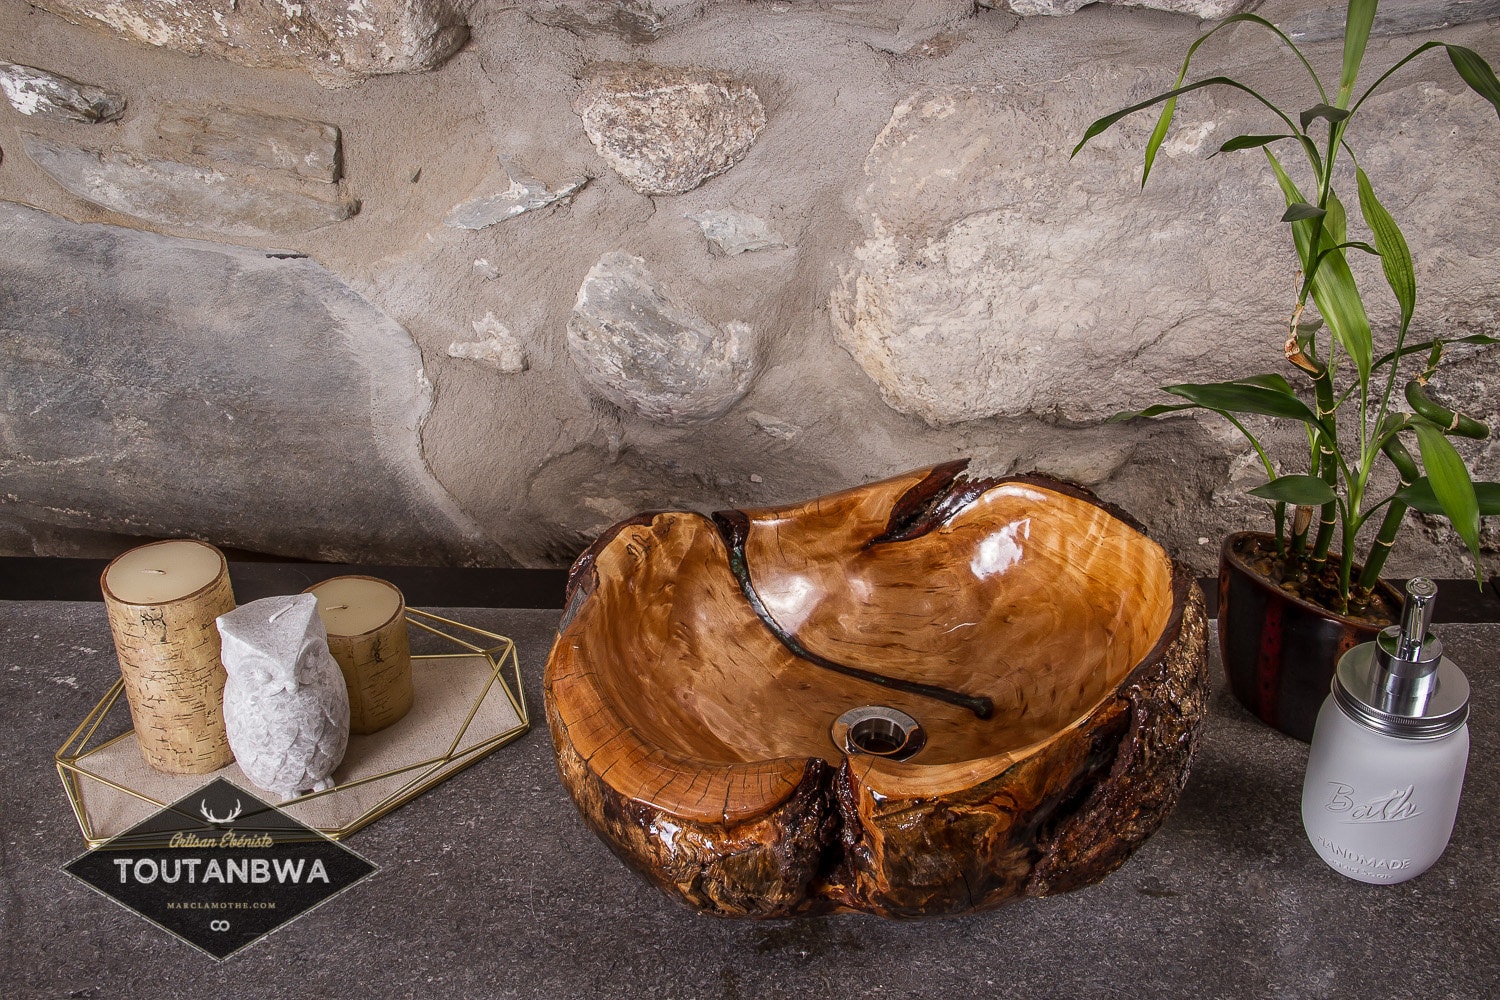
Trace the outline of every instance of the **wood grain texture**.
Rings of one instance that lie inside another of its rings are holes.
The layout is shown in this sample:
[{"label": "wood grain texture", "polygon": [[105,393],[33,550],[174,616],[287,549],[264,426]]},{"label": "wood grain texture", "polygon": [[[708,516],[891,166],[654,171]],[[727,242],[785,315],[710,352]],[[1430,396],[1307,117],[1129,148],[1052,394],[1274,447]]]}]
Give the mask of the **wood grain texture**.
[{"label": "wood grain texture", "polygon": [[[1182,787],[1206,707],[1206,615],[1198,586],[1128,519],[1075,487],[1038,478],[979,480],[951,462],[798,505],[704,516],[683,511],[640,516],[613,527],[574,564],[567,612],[546,668],[546,704],[562,776],[587,822],[617,854],[669,892],[708,912],[755,917],[860,909],[895,917],[956,913],[1091,884],[1118,867],[1170,812]],[[906,762],[844,752],[829,736],[834,720],[849,708],[887,704],[920,720],[926,747]],[[973,698],[993,706],[982,719]]]}]

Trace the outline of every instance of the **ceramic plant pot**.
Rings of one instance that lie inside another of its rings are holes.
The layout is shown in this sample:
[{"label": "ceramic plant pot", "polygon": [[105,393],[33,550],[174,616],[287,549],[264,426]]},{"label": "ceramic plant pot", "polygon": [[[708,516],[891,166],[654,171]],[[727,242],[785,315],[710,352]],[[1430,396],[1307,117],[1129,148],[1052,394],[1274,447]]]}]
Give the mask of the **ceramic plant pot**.
[{"label": "ceramic plant pot", "polygon": [[[1221,551],[1218,618],[1221,655],[1233,694],[1242,705],[1271,727],[1305,742],[1310,742],[1319,709],[1327,696],[1339,658],[1357,645],[1373,640],[1384,626],[1339,615],[1284,590],[1254,569],[1241,555],[1253,541],[1272,542],[1272,535],[1243,531],[1226,537]],[[1400,595],[1382,580],[1378,586],[1393,608],[1401,605]]]}]

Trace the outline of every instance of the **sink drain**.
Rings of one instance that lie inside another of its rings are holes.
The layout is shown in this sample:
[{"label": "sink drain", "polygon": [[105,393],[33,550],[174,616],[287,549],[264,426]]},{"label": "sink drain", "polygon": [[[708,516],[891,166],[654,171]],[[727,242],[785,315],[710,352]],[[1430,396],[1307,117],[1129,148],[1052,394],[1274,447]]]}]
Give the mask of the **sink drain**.
[{"label": "sink drain", "polygon": [[922,749],[926,741],[925,733],[918,722],[906,713],[886,706],[863,706],[845,712],[835,720],[831,732],[834,744],[850,754],[863,754],[901,761],[909,759]]}]

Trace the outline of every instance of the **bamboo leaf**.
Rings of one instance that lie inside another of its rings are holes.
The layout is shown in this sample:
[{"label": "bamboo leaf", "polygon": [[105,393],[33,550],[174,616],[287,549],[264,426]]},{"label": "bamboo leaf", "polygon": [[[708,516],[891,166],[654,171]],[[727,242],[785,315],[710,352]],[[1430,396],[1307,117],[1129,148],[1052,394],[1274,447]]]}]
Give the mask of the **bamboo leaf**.
[{"label": "bamboo leaf", "polygon": [[[1293,236],[1305,273],[1310,275],[1312,297],[1335,339],[1355,363],[1362,385],[1368,381],[1373,351],[1373,345],[1369,322],[1347,261],[1326,229],[1317,234],[1317,253],[1313,247],[1315,219],[1292,223]],[[1266,147],[1265,152],[1288,204],[1307,201],[1270,149]]]},{"label": "bamboo leaf", "polygon": [[1477,334],[1459,338],[1429,340],[1403,346],[1399,352],[1393,351],[1386,354],[1376,361],[1374,367],[1379,368],[1400,357],[1422,352],[1441,344],[1451,344],[1464,343],[1480,345],[1491,345],[1500,344],[1500,339],[1486,335]]},{"label": "bamboo leaf", "polygon": [[[1394,498],[1423,513],[1431,515],[1442,515],[1443,511],[1428,479],[1425,475],[1395,493]],[[1480,516],[1493,516],[1500,515],[1500,482],[1474,482],[1473,486]]]},{"label": "bamboo leaf", "polygon": [[1258,386],[1271,389],[1289,396],[1296,396],[1295,390],[1285,378],[1278,374],[1268,374],[1249,376],[1238,379],[1232,380],[1232,384],[1241,384]]},{"label": "bamboo leaf", "polygon": [[1477,566],[1479,562],[1479,509],[1474,487],[1463,459],[1440,430],[1424,422],[1416,425],[1419,447],[1426,476],[1441,510],[1470,550]]},{"label": "bamboo leaf", "polygon": [[1311,219],[1322,218],[1328,214],[1326,210],[1303,202],[1294,202],[1287,209],[1280,221],[1288,223]]},{"label": "bamboo leaf", "polygon": [[1325,119],[1331,123],[1335,123],[1347,119],[1350,115],[1350,111],[1346,109],[1333,107],[1325,103],[1321,103],[1300,113],[1300,125],[1305,132],[1310,124],[1317,119]]},{"label": "bamboo leaf", "polygon": [[1336,101],[1337,107],[1346,108],[1352,93],[1370,34],[1376,12],[1377,0],[1350,0],[1345,27],[1345,42],[1338,95]]},{"label": "bamboo leaf", "polygon": [[1128,116],[1186,93],[1212,86],[1226,86],[1246,93],[1268,108],[1286,123],[1289,128],[1296,128],[1290,118],[1275,105],[1250,87],[1228,77],[1212,77],[1176,88],[1102,117],[1094,122],[1087,128],[1083,137],[1070,154],[1070,158],[1077,155],[1087,142]]},{"label": "bamboo leaf", "polygon": [[1150,418],[1168,413],[1199,408],[1197,403],[1185,403],[1183,404],[1159,404],[1136,411],[1120,411],[1110,416],[1106,422],[1111,423],[1125,422],[1139,418]]},{"label": "bamboo leaf", "polygon": [[1408,328],[1414,312],[1416,297],[1416,282],[1412,256],[1399,226],[1377,198],[1367,175],[1361,167],[1356,172],[1362,215],[1373,234],[1387,281],[1400,306],[1401,314],[1400,328],[1403,333]]},{"label": "bamboo leaf", "polygon": [[1140,187],[1144,188],[1159,150],[1165,139],[1176,109],[1177,99],[1174,97],[1166,102],[1146,146]]},{"label": "bamboo leaf", "polygon": [[1205,384],[1183,384],[1163,387],[1164,391],[1187,399],[1191,402],[1207,408],[1235,413],[1249,413],[1291,419],[1316,426],[1320,426],[1311,409],[1293,394],[1264,386],[1245,382],[1225,382]]},{"label": "bamboo leaf", "polygon": [[1304,506],[1320,506],[1335,501],[1337,497],[1333,489],[1321,478],[1309,475],[1286,475],[1247,491],[1251,495],[1264,499]]},{"label": "bamboo leaf", "polygon": [[1327,206],[1328,215],[1325,221],[1325,226],[1334,243],[1341,246],[1347,239],[1347,212],[1336,191],[1330,187],[1327,193]]},{"label": "bamboo leaf", "polygon": [[1246,134],[1231,138],[1219,147],[1218,153],[1231,152],[1262,147],[1283,139],[1295,138],[1289,134],[1263,135],[1254,135]]},{"label": "bamboo leaf", "polygon": [[1473,90],[1492,104],[1500,116],[1500,81],[1491,67],[1477,52],[1461,46],[1445,44],[1451,62],[1461,77]]}]

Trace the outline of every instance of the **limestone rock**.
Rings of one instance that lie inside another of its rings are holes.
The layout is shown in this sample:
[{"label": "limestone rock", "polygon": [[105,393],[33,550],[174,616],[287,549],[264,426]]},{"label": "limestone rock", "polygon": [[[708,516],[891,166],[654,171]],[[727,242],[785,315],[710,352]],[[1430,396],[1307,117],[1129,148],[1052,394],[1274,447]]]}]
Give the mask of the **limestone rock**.
[{"label": "limestone rock", "polygon": [[157,117],[155,150],[179,160],[201,159],[214,164],[230,163],[240,167],[278,170],[323,183],[337,182],[340,172],[340,134],[338,128],[330,124],[218,105],[167,104]]},{"label": "limestone rock", "polygon": [[[1500,17],[1500,0],[1404,0],[1400,3],[1387,3],[1378,8],[1371,30],[1372,35],[1400,35],[1434,30],[1487,18]],[[1298,43],[1343,39],[1345,9],[1325,4],[1315,4],[1303,13],[1277,19],[1277,25]]]},{"label": "limestone rock", "polygon": [[733,209],[715,209],[687,216],[698,223],[714,254],[732,256],[751,251],[786,248],[788,245],[783,237],[771,231],[767,222],[762,218]]},{"label": "limestone rock", "polygon": [[624,408],[664,424],[677,425],[710,419],[723,414],[746,393],[756,371],[749,326],[733,321],[719,329],[660,289],[640,258],[616,251],[601,258],[582,283],[567,331],[568,352],[584,379],[599,395]]},{"label": "limestone rock", "polygon": [[[1025,412],[1084,421],[1164,400],[1156,386],[1278,370],[1281,328],[1290,312],[1296,263],[1284,230],[1276,224],[1283,204],[1261,161],[1238,153],[1206,158],[1230,135],[1265,130],[1263,119],[1204,100],[1182,113],[1144,192],[1139,186],[1140,157],[1152,120],[1132,118],[1070,161],[1067,154],[1093,116],[1122,104],[1121,95],[1149,93],[1150,81],[1118,78],[1104,67],[1047,90],[964,86],[920,91],[898,105],[865,162],[867,185],[857,200],[867,238],[854,251],[831,298],[836,337],[872,378],[891,407],[936,425]],[[1375,136],[1359,157],[1412,244],[1418,267],[1417,325],[1429,330],[1492,330],[1496,301],[1482,236],[1500,226],[1500,177],[1484,166],[1488,144],[1456,142],[1452,137],[1494,131],[1494,111],[1481,99],[1420,84],[1373,98],[1362,134]],[[1391,312],[1378,271],[1366,274],[1369,307],[1378,330],[1387,330]],[[1447,196],[1443,176],[1464,176],[1466,192]]]},{"label": "limestone rock", "polygon": [[474,341],[452,343],[448,349],[448,355],[454,358],[471,360],[507,374],[514,374],[526,371],[529,365],[523,345],[513,332],[491,313],[487,313],[482,319],[472,322],[473,330],[481,339]]},{"label": "limestone rock", "polygon": [[152,158],[122,148],[101,151],[22,133],[22,146],[35,164],[72,194],[108,209],[159,224],[203,229],[224,234],[260,238],[303,232],[349,218],[358,210],[358,202],[342,196],[334,185],[254,175],[236,176],[217,169]]},{"label": "limestone rock", "polygon": [[777,440],[789,442],[798,437],[802,429],[794,424],[775,416],[755,411],[751,411],[746,414],[746,419],[764,433]]},{"label": "limestone rock", "polygon": [[125,98],[96,86],[81,83],[68,77],[32,67],[0,62],[0,87],[17,112],[49,121],[86,124],[113,121],[121,117],[126,107]]},{"label": "limestone rock", "polygon": [[[1098,0],[1103,3],[1125,6],[1134,6],[1192,15],[1202,19],[1220,19],[1251,8],[1258,4],[1260,0]],[[1008,0],[1010,9],[1015,13],[1023,15],[1047,15],[1056,16],[1072,14],[1097,0]]]},{"label": "limestone rock", "polygon": [[453,208],[445,219],[446,224],[453,228],[475,230],[485,228],[527,212],[539,209],[560,201],[568,200],[588,183],[589,178],[582,176],[569,177],[553,189],[544,181],[517,171],[514,167],[507,166],[508,186],[496,193],[472,197]]},{"label": "limestone rock", "polygon": [[765,111],[755,90],[725,73],[695,67],[679,68],[642,63],[594,65],[574,106],[588,136],[603,159],[636,190],[646,195],[681,194],[732,167],[742,159],[766,124]]},{"label": "limestone rock", "polygon": [[537,22],[582,36],[602,34],[617,35],[633,43],[648,43],[659,37],[664,31],[688,22],[703,14],[708,0],[534,0],[527,14]]},{"label": "limestone rock", "polygon": [[34,523],[137,537],[207,536],[226,546],[335,562],[453,563],[474,560],[494,550],[428,471],[418,437],[433,405],[433,389],[422,380],[423,356],[407,331],[314,260],[109,226],[73,223],[43,212],[0,201],[0,403],[0,474],[9,515]]},{"label": "limestone rock", "polygon": [[441,64],[468,39],[468,27],[460,10],[449,0],[303,0],[297,3],[248,0],[227,3],[222,0],[37,0],[35,5],[76,23],[102,26],[137,41],[198,55],[209,54],[251,66],[278,68],[304,67],[324,83],[349,82],[371,75],[429,70]]}]

